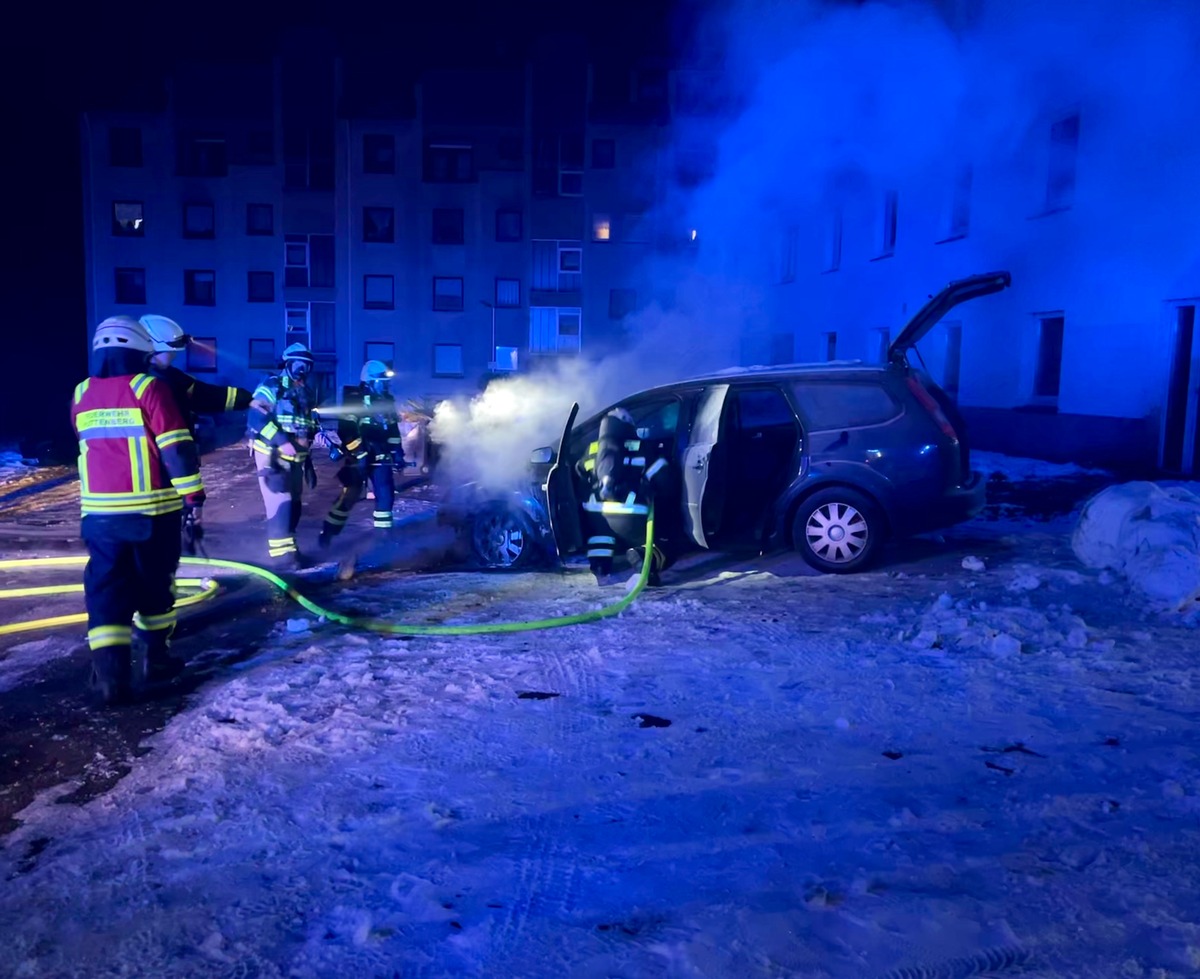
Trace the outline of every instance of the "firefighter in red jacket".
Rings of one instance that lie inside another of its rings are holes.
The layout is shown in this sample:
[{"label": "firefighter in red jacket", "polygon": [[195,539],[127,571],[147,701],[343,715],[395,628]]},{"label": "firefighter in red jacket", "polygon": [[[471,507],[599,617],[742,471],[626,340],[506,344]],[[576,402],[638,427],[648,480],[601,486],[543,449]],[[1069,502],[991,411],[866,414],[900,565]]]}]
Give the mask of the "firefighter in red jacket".
[{"label": "firefighter in red jacket", "polygon": [[70,417],[80,443],[79,465],[83,538],[90,554],[84,577],[93,685],[106,705],[127,702],[138,688],[176,676],[183,664],[169,655],[169,640],[175,625],[173,584],[180,556],[181,511],[200,509],[205,499],[194,439],[168,384],[147,372],[154,344],[144,326],[129,316],[114,316],[101,323],[94,334],[91,375],[75,388]]}]

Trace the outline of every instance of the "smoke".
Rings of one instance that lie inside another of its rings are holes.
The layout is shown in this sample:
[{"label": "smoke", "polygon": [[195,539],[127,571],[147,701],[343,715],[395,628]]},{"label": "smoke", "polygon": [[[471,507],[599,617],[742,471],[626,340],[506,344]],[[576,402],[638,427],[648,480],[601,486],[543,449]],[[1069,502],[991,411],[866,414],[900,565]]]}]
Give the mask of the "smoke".
[{"label": "smoke", "polygon": [[[1136,210],[1148,217],[1141,229],[1114,228],[1105,208],[1080,208],[1071,214],[1077,240],[1111,244],[1113,254],[1088,256],[1100,275],[1119,283],[1123,276],[1110,265],[1197,264],[1197,244],[1186,222],[1173,219],[1178,195],[1195,193],[1186,183],[1163,184],[1160,163],[1199,155],[1200,5],[1186,0],[934,0],[899,2],[736,0],[707,6],[692,27],[687,62],[721,66],[708,99],[717,111],[673,119],[673,146],[655,165],[709,149],[716,165],[699,187],[663,186],[650,220],[660,245],[640,267],[639,295],[655,298],[628,322],[629,349],[609,357],[563,361],[555,369],[493,382],[474,401],[442,404],[432,427],[452,470],[497,489],[521,479],[531,447],[557,443],[572,402],[581,404],[581,419],[639,389],[716,369],[761,361],[765,336],[790,333],[797,341],[824,328],[813,302],[824,226],[831,208],[847,209],[846,241],[868,237],[884,189],[899,189],[903,222],[927,220],[958,166],[973,165],[972,213],[997,217],[956,251],[959,274],[1020,265],[1035,231],[1025,193],[1038,149],[1045,146],[1052,121],[1080,110],[1083,139],[1092,141],[1087,178],[1092,199],[1139,197]],[[795,287],[784,295],[778,287],[780,231],[794,226],[800,244]],[[946,281],[940,266],[904,293],[917,300]],[[871,297],[843,293],[843,318]],[[652,187],[650,168],[636,180]]]}]

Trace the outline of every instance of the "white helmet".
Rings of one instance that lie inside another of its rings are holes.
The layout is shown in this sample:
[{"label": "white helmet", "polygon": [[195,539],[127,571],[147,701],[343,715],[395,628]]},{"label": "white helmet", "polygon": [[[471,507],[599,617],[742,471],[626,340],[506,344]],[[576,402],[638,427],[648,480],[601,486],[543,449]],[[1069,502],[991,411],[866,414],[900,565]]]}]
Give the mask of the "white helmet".
[{"label": "white helmet", "polygon": [[116,315],[106,319],[96,328],[92,346],[92,350],[121,349],[134,350],[150,354],[155,351],[154,342],[144,325],[133,317],[125,315]]},{"label": "white helmet", "polygon": [[139,320],[153,341],[155,352],[177,352],[185,348],[191,339],[177,322],[165,316],[156,314],[145,314]]},{"label": "white helmet", "polygon": [[366,384],[389,380],[394,376],[394,372],[382,361],[378,360],[369,360],[364,365],[361,372],[360,377],[361,382]]}]

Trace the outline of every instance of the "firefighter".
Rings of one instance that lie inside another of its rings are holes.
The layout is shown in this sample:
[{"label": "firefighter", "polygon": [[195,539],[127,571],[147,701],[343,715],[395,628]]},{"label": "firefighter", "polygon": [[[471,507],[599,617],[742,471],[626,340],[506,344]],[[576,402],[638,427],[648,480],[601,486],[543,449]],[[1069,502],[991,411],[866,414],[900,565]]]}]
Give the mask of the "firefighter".
[{"label": "firefighter", "polygon": [[95,331],[90,376],[75,388],[70,416],[80,444],[81,532],[90,556],[83,576],[93,665],[92,685],[105,705],[128,702],[136,690],[177,675],[184,663],[170,655],[169,642],[175,623],[173,584],[181,552],[181,511],[199,511],[205,499],[195,443],[168,384],[148,371],[154,344],[145,327],[130,316],[114,316],[103,321]]},{"label": "firefighter", "polygon": [[374,527],[385,532],[393,528],[394,467],[402,467],[404,461],[398,411],[390,386],[394,372],[382,361],[370,360],[362,367],[358,396],[361,400],[361,411],[339,416],[337,431],[340,447],[331,448],[331,457],[344,459],[337,476],[343,488],[324,521],[318,544],[324,548],[342,531],[353,507],[369,483],[373,491],[374,506],[373,519]]},{"label": "firefighter", "polygon": [[[248,408],[252,399],[251,393],[241,387],[209,384],[195,378],[173,365],[175,359],[193,340],[177,322],[163,315],[148,314],[138,318],[152,339],[155,351],[150,361],[153,374],[168,382],[187,420],[192,437],[196,438],[196,416],[200,414],[216,414]],[[193,520],[185,521],[184,531],[185,547],[194,554],[196,543],[203,538],[203,526],[194,522],[194,512]]]},{"label": "firefighter", "polygon": [[[649,467],[632,417],[627,409],[617,407],[608,412],[601,421],[597,441],[590,444],[587,455],[579,464],[580,473],[589,485],[591,493],[583,505],[589,565],[599,584],[612,572],[612,563],[618,547],[628,548],[630,562],[640,564],[644,554],[646,520],[656,483],[660,483],[667,464],[665,459],[654,460]],[[659,585],[659,574],[667,563],[665,550],[654,544],[649,584]]]},{"label": "firefighter", "polygon": [[315,361],[310,350],[303,343],[293,343],[283,351],[280,373],[265,378],[255,389],[247,416],[251,450],[266,511],[269,557],[273,566],[281,570],[296,570],[308,565],[296,546],[295,533],[301,514],[301,499],[304,482],[313,490],[317,481],[310,450],[317,427],[314,411],[314,399],[307,382]]}]

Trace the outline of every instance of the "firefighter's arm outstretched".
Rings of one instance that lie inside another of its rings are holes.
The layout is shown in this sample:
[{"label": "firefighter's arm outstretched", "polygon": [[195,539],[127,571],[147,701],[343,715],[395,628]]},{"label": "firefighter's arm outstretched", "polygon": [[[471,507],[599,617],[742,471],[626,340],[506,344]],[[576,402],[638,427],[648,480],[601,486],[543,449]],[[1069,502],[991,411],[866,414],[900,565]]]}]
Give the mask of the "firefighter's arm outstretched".
[{"label": "firefighter's arm outstretched", "polygon": [[275,417],[276,394],[269,382],[264,382],[255,389],[248,407],[247,418],[247,426],[250,433],[257,439],[279,451],[280,456],[294,462],[297,456],[296,448],[291,441],[290,435],[279,426]]},{"label": "firefighter's arm outstretched", "polygon": [[167,382],[152,378],[141,398],[147,428],[153,437],[172,485],[188,508],[199,508],[205,501],[206,496],[200,472],[199,454],[184,417]]},{"label": "firefighter's arm outstretched", "polygon": [[218,414],[230,411],[244,410],[250,407],[254,395],[245,389],[235,386],[215,385],[189,377],[188,400],[193,412],[200,414]]}]

